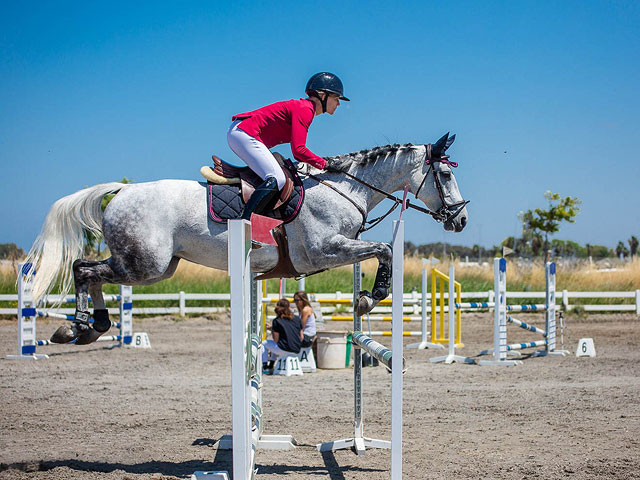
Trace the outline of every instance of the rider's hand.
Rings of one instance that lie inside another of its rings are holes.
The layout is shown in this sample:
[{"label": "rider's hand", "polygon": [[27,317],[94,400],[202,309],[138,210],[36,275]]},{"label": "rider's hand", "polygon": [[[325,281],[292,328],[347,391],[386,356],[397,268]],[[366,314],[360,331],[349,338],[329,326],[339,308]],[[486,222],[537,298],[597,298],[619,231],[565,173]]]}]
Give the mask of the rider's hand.
[{"label": "rider's hand", "polygon": [[326,160],[322,158],[321,157],[319,161],[315,161],[311,160],[306,162],[308,163],[314,167],[321,170],[325,169],[326,165]]}]

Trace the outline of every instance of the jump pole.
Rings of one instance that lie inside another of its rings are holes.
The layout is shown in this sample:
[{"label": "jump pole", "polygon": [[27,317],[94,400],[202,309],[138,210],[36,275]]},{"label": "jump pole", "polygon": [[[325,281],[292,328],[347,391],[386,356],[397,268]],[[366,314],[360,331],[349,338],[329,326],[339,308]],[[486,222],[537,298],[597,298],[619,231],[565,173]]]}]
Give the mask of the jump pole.
[{"label": "jump pole", "polygon": [[[261,284],[255,281],[251,269],[251,223],[245,220],[228,220],[228,267],[230,279],[231,325],[231,372],[232,406],[232,434],[223,436],[218,443],[219,449],[232,449],[233,480],[252,480],[256,477],[255,462],[256,450],[260,448],[278,450],[287,450],[295,448],[296,442],[290,435],[263,435],[262,396],[262,364],[261,360],[262,348],[262,297]],[[197,471],[191,476],[192,480],[229,480],[229,473],[225,471]]]},{"label": "jump pole", "polygon": [[[362,319],[354,314],[354,332],[359,332],[353,341],[354,369],[354,437],[345,439],[321,443],[316,447],[320,452],[352,448],[357,455],[364,455],[367,447],[391,449],[391,480],[402,480],[402,409],[403,367],[404,363],[403,352],[403,307],[404,243],[404,221],[393,221],[393,236],[392,249],[393,253],[392,280],[392,351],[361,333]],[[369,438],[364,436],[362,385],[362,350],[366,351],[391,369],[391,441]],[[353,269],[354,295],[354,306],[361,287],[361,272],[360,263],[355,263]],[[393,358],[403,359],[393,366]]]}]

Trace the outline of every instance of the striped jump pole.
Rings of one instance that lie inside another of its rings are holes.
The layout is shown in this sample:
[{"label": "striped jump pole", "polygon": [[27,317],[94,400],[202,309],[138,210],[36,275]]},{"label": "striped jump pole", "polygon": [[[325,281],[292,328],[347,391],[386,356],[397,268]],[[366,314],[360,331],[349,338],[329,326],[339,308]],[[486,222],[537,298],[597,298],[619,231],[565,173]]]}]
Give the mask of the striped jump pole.
[{"label": "striped jump pole", "polygon": [[[18,353],[14,355],[8,355],[6,359],[47,359],[48,355],[36,352],[37,347],[56,345],[52,341],[37,338],[37,318],[53,318],[72,322],[76,318],[72,315],[59,313],[35,307],[32,294],[33,284],[29,274],[33,267],[32,263],[24,263],[19,265],[17,284],[18,290],[18,306],[17,310],[18,324]],[[119,335],[102,335],[97,341],[103,342],[107,341],[118,342],[113,346],[132,346],[133,336],[132,295],[132,286],[120,286],[120,295],[105,295],[105,301],[118,301],[120,322],[111,322],[111,326],[120,329]],[[57,297],[64,303],[75,303],[75,296]],[[43,305],[54,302],[56,297],[51,296],[42,300]]]},{"label": "striped jump pole", "polygon": [[[317,449],[322,452],[343,449],[352,449],[358,455],[366,454],[366,447],[391,449],[391,467],[390,471],[392,480],[402,480],[402,404],[403,368],[392,368],[393,357],[403,358],[403,326],[402,314],[404,279],[404,222],[399,220],[393,222],[393,239],[392,244],[393,256],[392,279],[392,348],[390,349],[380,344],[361,332],[362,322],[360,317],[353,315],[354,332],[352,336],[354,367],[354,437],[317,444]],[[391,441],[364,437],[362,384],[362,350],[365,350],[391,369]],[[353,269],[354,295],[354,305],[361,287],[360,263],[355,263]]]},{"label": "striped jump pole", "polygon": [[[295,448],[296,442],[290,435],[263,435],[264,428],[262,404],[262,325],[263,321],[261,284],[255,281],[251,269],[251,223],[245,220],[228,220],[228,265],[230,281],[231,321],[231,382],[232,404],[232,434],[223,436],[218,443],[218,449],[232,449],[233,480],[252,480],[256,476],[255,462],[256,450],[263,449],[287,450]],[[192,474],[192,480],[229,480],[229,471],[197,471]]]}]

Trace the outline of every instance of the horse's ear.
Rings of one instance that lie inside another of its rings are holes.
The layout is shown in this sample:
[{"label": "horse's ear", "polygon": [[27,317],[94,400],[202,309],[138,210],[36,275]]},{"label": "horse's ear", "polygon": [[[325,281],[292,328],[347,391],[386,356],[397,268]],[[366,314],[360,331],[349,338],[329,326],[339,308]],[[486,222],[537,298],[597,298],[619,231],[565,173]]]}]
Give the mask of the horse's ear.
[{"label": "horse's ear", "polygon": [[454,134],[447,139],[443,152],[447,150],[454,142],[456,137],[456,135]]},{"label": "horse's ear", "polygon": [[447,147],[447,142],[449,134],[449,132],[448,132],[438,140],[432,147],[432,156],[436,157],[436,158],[441,156],[443,154]]}]

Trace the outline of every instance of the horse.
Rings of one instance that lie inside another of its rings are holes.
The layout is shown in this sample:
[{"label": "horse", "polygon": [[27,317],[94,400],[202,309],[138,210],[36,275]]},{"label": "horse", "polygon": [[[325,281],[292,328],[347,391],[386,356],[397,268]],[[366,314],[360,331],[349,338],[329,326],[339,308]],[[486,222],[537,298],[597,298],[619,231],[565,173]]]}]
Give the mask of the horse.
[{"label": "horse", "polygon": [[[227,270],[227,226],[208,219],[206,203],[207,182],[165,179],[152,182],[128,184],[115,182],[92,186],[60,199],[52,206],[26,260],[33,265],[30,275],[35,273],[33,293],[35,303],[46,295],[59,283],[63,295],[75,287],[76,309],[75,320],[59,328],[51,338],[56,343],[75,341],[81,345],[95,341],[110,325],[102,294],[102,284],[147,285],[172,277],[181,259],[221,270]],[[361,240],[359,234],[363,231],[368,213],[386,198],[393,198],[396,205],[402,202],[390,193],[402,191],[414,194],[427,208],[409,205],[431,215],[449,231],[461,232],[467,223],[468,213],[452,170],[457,164],[444,153],[456,137],[446,134],[433,145],[394,144],[326,158],[326,170],[320,171],[308,165],[306,173],[300,172],[305,190],[305,200],[297,217],[286,225],[291,262],[300,276],[377,257],[378,269],[372,292],[361,291],[355,308],[359,315],[369,312],[381,300],[387,297],[390,289],[392,253],[390,245],[382,242]],[[278,251],[275,245],[262,244],[252,252],[251,269],[255,272],[267,272],[278,263]],[[102,236],[112,256],[104,260],[96,261],[82,259],[85,232]],[[103,212],[103,198],[108,195],[113,196]],[[89,294],[95,308],[92,316],[89,311]]]}]

